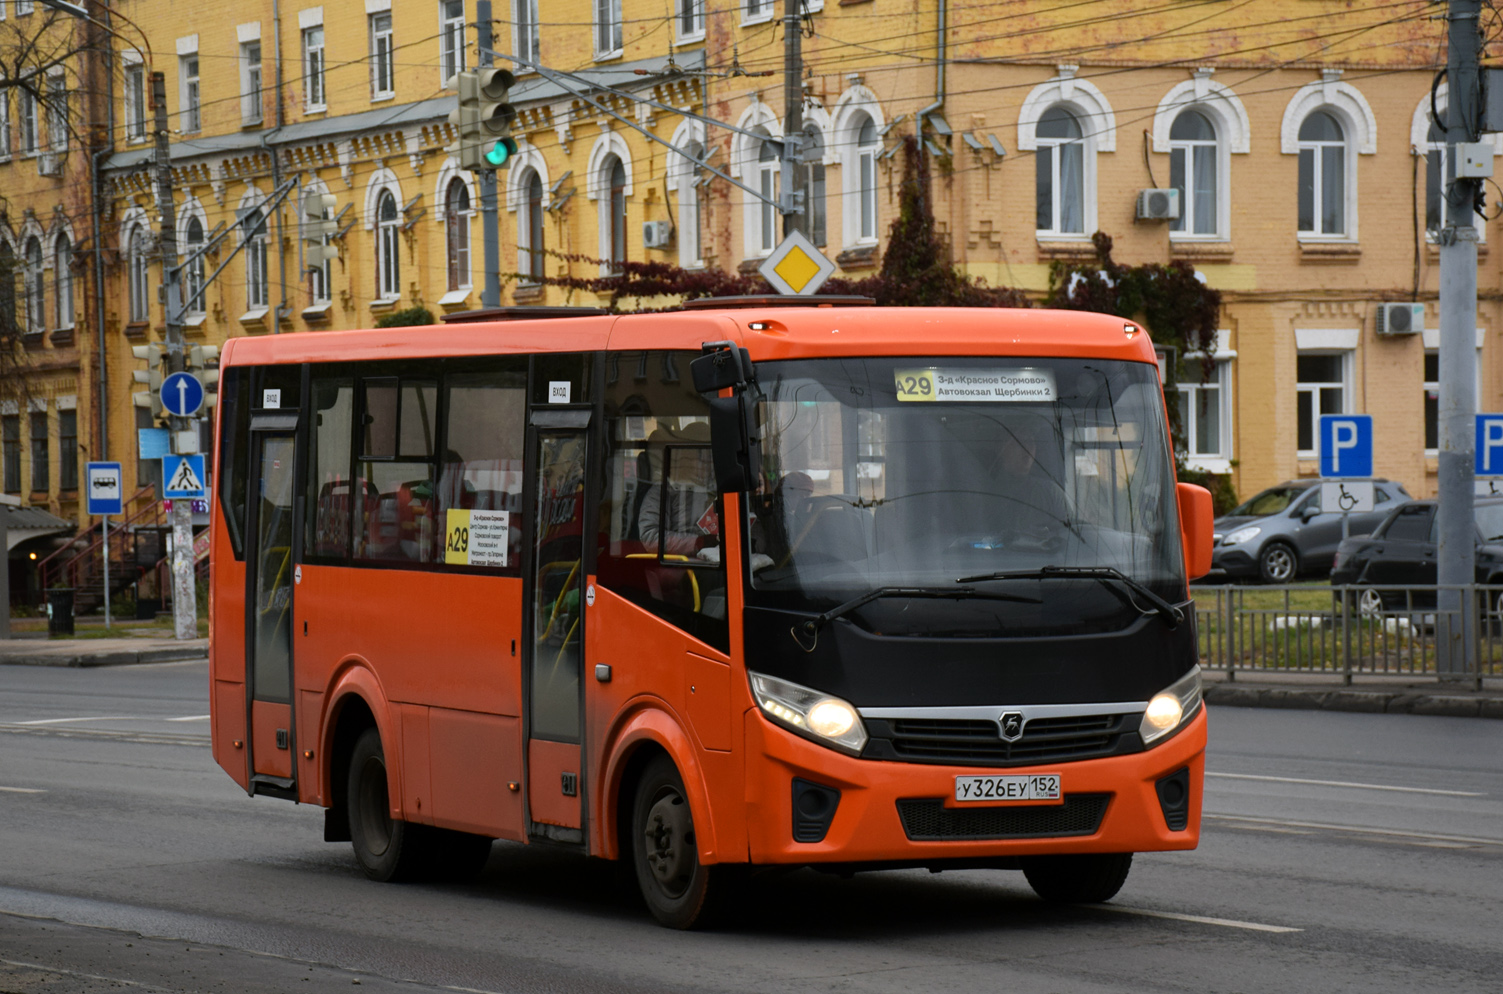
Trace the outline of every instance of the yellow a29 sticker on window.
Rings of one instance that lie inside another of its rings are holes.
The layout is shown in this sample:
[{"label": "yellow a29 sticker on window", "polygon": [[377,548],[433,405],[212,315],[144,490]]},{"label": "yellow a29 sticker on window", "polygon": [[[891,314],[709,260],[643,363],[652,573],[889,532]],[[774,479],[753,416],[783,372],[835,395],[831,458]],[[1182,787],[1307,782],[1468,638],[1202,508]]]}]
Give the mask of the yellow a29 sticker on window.
[{"label": "yellow a29 sticker on window", "polygon": [[478,566],[506,567],[509,539],[509,511],[449,509],[446,516],[445,545],[445,560],[446,564]]},{"label": "yellow a29 sticker on window", "polygon": [[895,370],[895,383],[898,401],[931,401],[936,399],[936,394],[933,369],[919,369],[915,370]]}]

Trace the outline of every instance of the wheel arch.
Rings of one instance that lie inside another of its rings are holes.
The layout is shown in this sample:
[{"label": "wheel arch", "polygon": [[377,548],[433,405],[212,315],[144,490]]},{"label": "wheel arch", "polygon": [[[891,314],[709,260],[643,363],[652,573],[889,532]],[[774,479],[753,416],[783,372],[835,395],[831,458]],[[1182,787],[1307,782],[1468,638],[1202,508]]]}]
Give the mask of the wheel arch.
[{"label": "wheel arch", "polygon": [[[342,663],[331,683],[322,729],[321,753],[325,761],[319,765],[320,796],[328,810],[326,817],[326,838],[330,841],[348,841],[347,769],[356,742],[366,729],[375,727],[389,756],[396,740],[396,724],[378,680],[363,659],[353,658]],[[397,762],[386,762],[393,817],[401,817],[401,786],[400,753],[396,753]]]},{"label": "wheel arch", "polygon": [[684,784],[694,822],[700,861],[707,864],[718,862],[714,821],[703,769],[697,760],[692,741],[677,719],[661,707],[659,701],[639,707],[624,718],[613,735],[598,796],[598,810],[604,823],[594,834],[599,856],[616,860],[629,850],[632,809],[636,783],[649,763],[658,755],[666,755],[674,764]]}]

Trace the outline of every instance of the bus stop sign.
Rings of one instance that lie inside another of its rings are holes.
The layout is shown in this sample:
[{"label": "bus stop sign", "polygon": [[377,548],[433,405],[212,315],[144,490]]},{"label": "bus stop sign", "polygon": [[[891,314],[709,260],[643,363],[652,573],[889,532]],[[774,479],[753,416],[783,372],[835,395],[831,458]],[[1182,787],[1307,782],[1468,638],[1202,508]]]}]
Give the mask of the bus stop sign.
[{"label": "bus stop sign", "polygon": [[123,515],[123,498],[121,464],[117,462],[90,462],[86,464],[87,513],[91,515]]}]

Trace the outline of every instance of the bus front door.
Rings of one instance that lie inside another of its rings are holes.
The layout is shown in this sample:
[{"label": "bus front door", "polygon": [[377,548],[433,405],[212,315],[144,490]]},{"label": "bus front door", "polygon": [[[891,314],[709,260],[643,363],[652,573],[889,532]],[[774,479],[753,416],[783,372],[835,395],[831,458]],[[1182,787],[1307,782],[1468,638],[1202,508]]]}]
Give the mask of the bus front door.
[{"label": "bus front door", "polygon": [[278,415],[252,425],[251,484],[247,526],[247,636],[249,655],[247,701],[252,792],[295,797],[295,731],[291,706],[293,597],[295,582],[294,517],[295,415]]},{"label": "bus front door", "polygon": [[586,496],[589,439],[587,410],[540,410],[533,413],[528,434],[529,487],[532,541],[528,549],[524,682],[527,722],[527,781],[530,834],[562,842],[583,842],[584,771],[581,747],[582,713],[581,673],[584,663],[585,520],[592,503]]}]

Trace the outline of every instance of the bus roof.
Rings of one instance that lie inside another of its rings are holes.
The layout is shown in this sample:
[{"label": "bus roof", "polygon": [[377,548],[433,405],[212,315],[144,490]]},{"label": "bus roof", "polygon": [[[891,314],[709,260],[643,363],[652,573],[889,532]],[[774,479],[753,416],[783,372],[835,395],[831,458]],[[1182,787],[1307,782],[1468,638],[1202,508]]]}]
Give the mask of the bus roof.
[{"label": "bus roof", "polygon": [[353,331],[336,331],[233,339],[225,344],[221,365],[301,363],[520,353],[699,348],[703,342],[731,340],[746,347],[755,361],[864,355],[913,356],[969,355],[1086,357],[1156,362],[1150,337],[1139,325],[1110,315],[1076,311],[1002,308],[858,308],[785,305],[671,312],[465,322],[444,325]]}]

